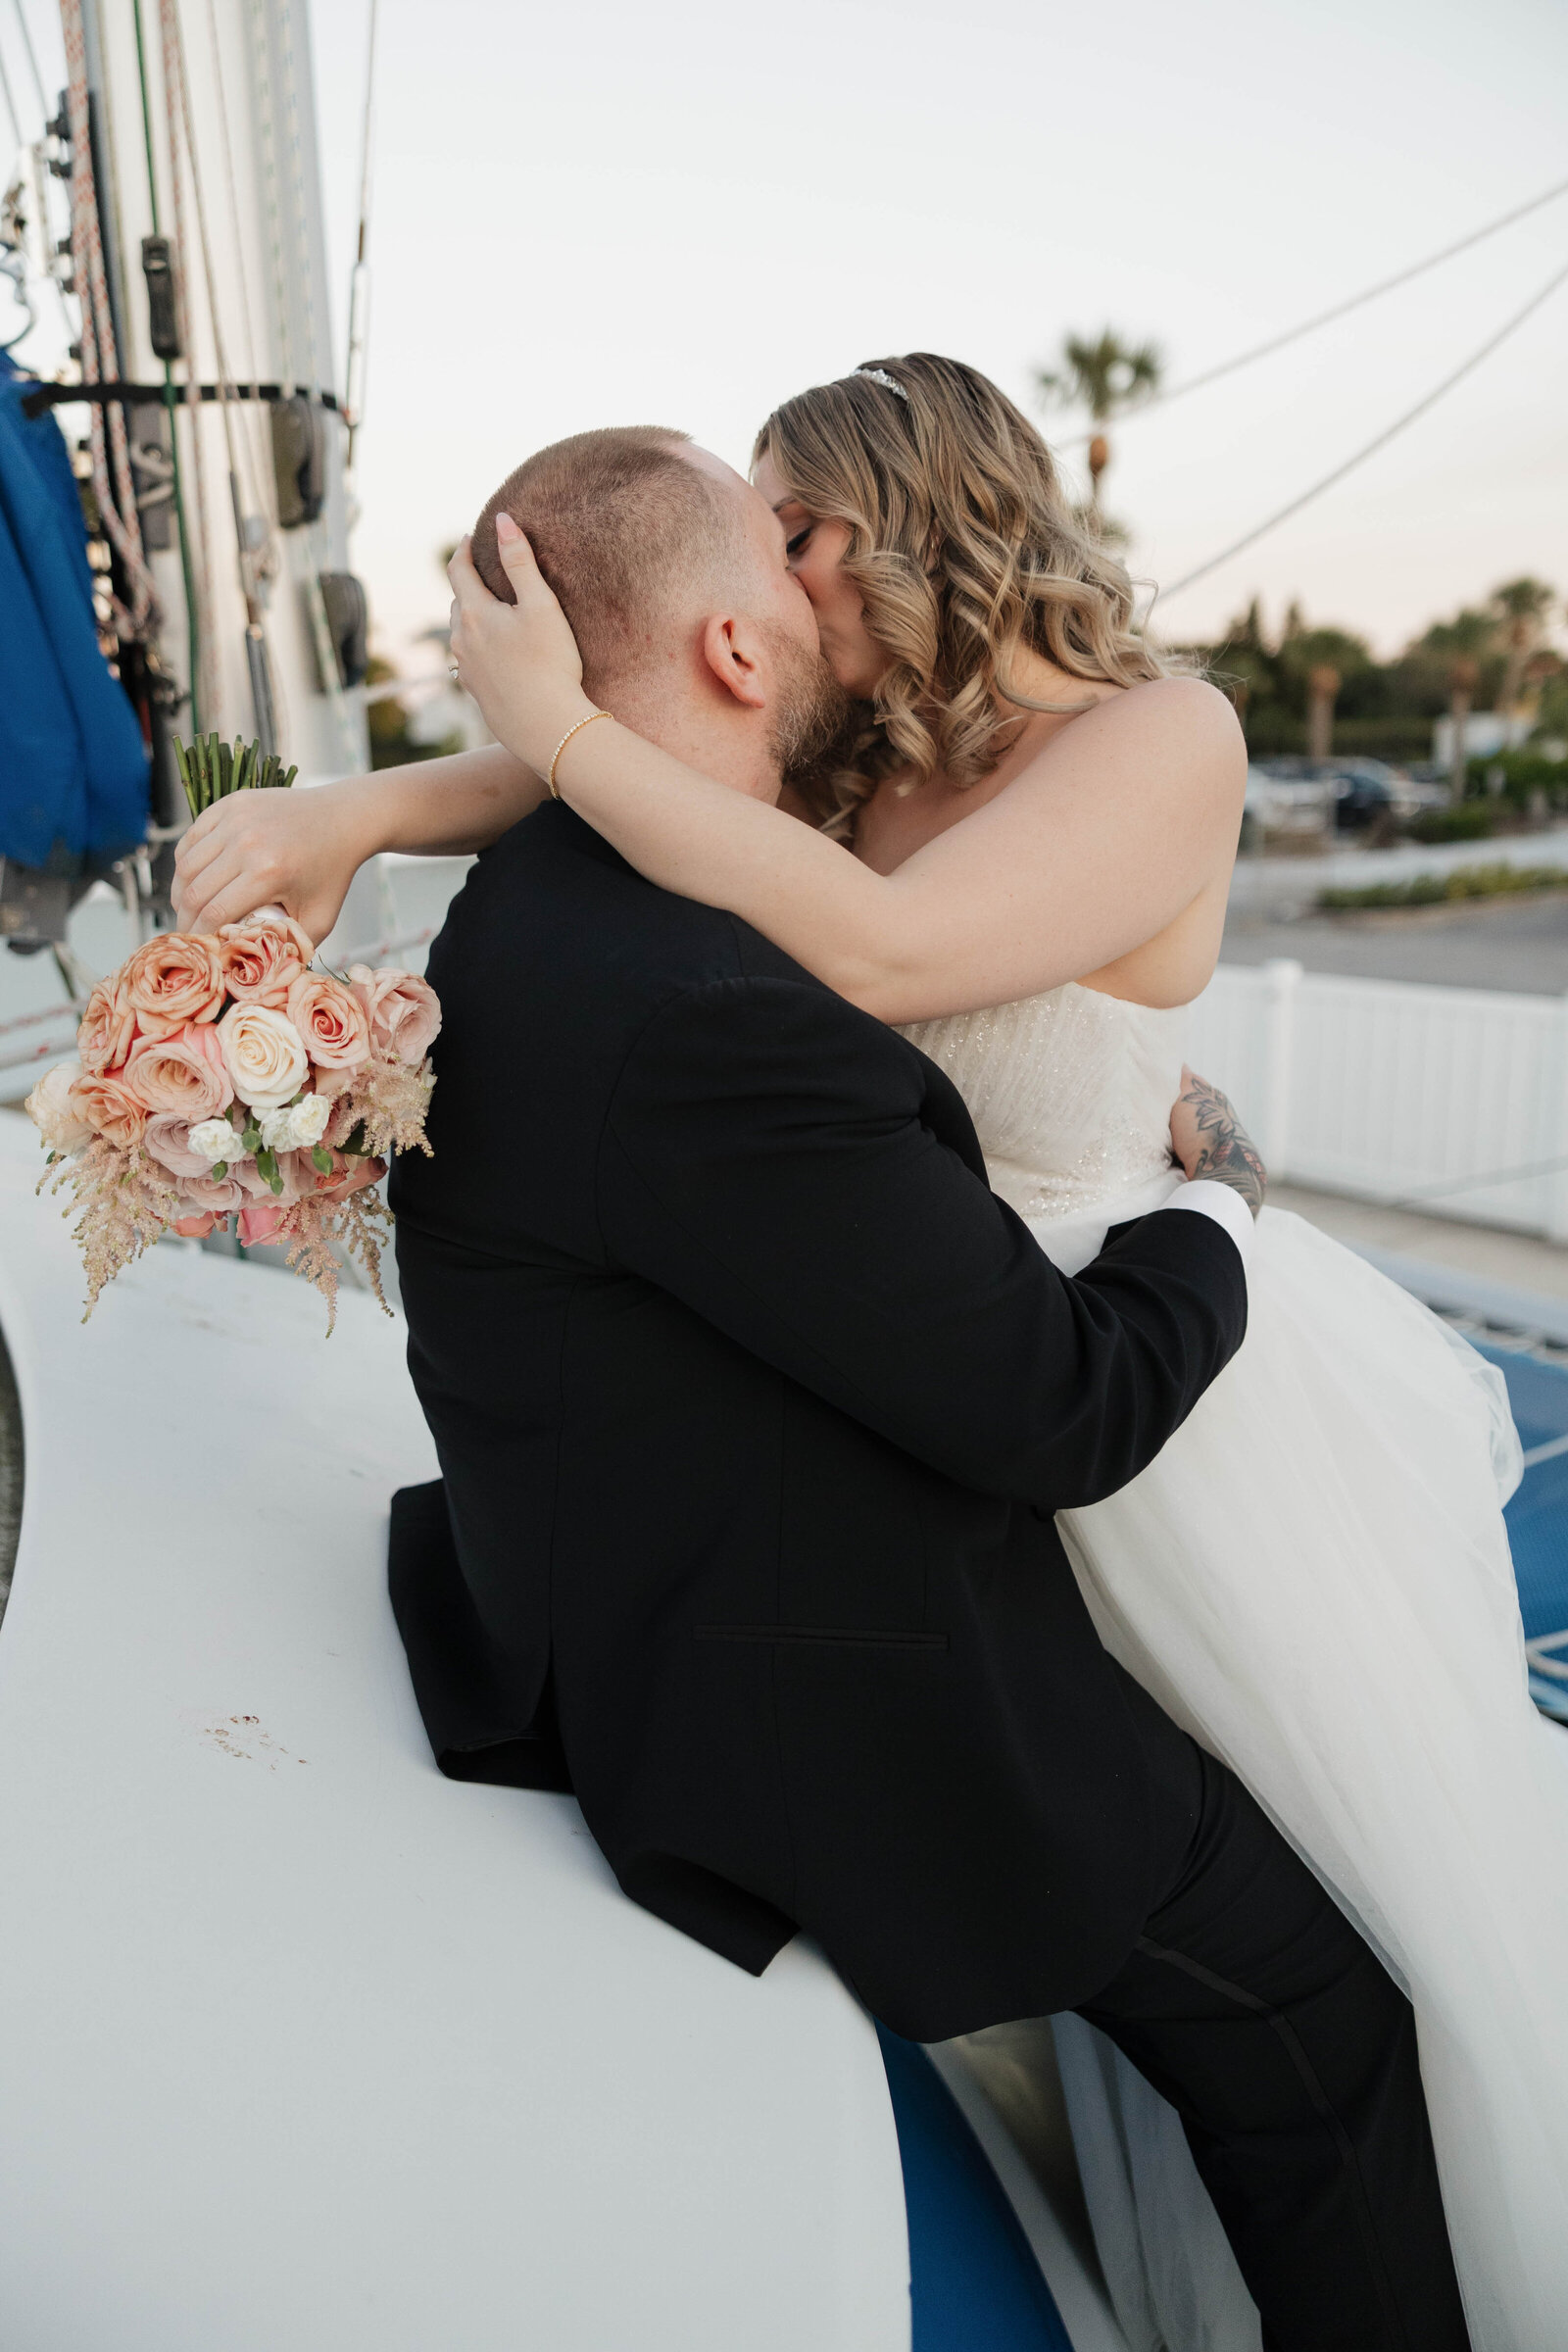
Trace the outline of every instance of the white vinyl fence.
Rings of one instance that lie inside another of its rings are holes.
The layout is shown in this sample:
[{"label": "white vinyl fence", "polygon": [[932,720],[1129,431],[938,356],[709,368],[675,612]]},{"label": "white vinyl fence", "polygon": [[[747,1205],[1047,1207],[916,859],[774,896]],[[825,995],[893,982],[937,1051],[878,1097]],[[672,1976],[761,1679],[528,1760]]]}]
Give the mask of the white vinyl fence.
[{"label": "white vinyl fence", "polygon": [[1279,960],[1256,968],[1223,965],[1193,1010],[1189,1054],[1193,1066],[1230,1093],[1274,1176],[1376,1201],[1542,1234],[1568,1243],[1568,1000],[1308,974],[1295,961]]}]

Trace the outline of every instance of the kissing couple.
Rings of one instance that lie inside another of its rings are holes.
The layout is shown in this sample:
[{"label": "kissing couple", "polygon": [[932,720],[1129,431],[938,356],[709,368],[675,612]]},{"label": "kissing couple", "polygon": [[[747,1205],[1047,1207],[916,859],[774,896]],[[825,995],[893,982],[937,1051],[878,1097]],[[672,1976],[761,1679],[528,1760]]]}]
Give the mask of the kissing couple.
[{"label": "kissing couple", "polygon": [[[306,793],[237,795],[198,819],[178,852],[182,920],[214,926],[274,900],[320,938],[364,858],[383,850],[479,853],[428,962],[444,1010],[427,1160],[400,1159],[392,1180],[411,1368],[445,1476],[394,1505],[393,1594],[432,1747],[455,1777],[572,1789],[627,1894],[748,1970],[807,1931],[878,2018],[921,2041],[1053,2013],[1081,2168],[1114,2301],[1151,2312],[1172,2352],[1554,2352],[1568,2308],[1568,1743],[1531,1706],[1502,1510],[1520,1456],[1498,1376],[1428,1311],[1305,1223],[1260,1206],[1261,1171],[1224,1098],[1182,1072],[1183,1012],[1215,967],[1247,762],[1230,704],[1139,634],[1126,571],[1073,512],[1045,442],[994,384],[959,363],[920,353],[870,364],[781,406],[759,434],[750,482],[671,429],[589,432],[541,452],[510,476],[454,561],[453,659],[498,741],[484,750]],[[1230,2270],[1181,2278],[1203,2228],[1228,2241]]]}]

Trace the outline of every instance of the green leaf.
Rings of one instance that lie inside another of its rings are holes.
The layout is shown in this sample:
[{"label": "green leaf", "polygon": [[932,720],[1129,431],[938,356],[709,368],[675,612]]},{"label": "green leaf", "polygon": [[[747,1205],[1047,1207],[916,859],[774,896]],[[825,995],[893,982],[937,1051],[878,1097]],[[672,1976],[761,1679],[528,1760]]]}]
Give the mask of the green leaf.
[{"label": "green leaf", "polygon": [[242,1150],[246,1154],[258,1152],[261,1143],[260,1129],[254,1123],[246,1125],[242,1133]]},{"label": "green leaf", "polygon": [[331,1152],[318,1144],[313,1148],[312,1156],[314,1165],[318,1173],[325,1174],[330,1173],[333,1165]]},{"label": "green leaf", "polygon": [[215,1179],[220,1181],[226,1178],[228,1172],[227,1161],[220,1160],[213,1163],[212,1174]]},{"label": "green leaf", "polygon": [[349,1137],[341,1147],[346,1154],[358,1156],[366,1156],[367,1149],[364,1120],[357,1123]]}]

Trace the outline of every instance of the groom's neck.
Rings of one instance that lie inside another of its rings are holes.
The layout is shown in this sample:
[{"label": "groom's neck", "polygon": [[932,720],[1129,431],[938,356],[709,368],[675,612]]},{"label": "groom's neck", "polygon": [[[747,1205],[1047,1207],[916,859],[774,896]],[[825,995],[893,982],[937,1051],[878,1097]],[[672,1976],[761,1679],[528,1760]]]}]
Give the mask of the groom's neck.
[{"label": "groom's neck", "polygon": [[693,698],[656,696],[622,684],[618,691],[606,695],[606,707],[625,725],[695,770],[756,799],[775,804],[782,788],[778,763],[769,740],[764,714]]}]

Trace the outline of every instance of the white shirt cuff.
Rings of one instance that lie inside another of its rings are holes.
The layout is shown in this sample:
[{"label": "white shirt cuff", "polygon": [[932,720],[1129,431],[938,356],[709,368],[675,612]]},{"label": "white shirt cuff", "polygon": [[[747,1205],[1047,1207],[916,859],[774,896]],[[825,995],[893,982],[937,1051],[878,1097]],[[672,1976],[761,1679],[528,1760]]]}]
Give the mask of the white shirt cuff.
[{"label": "white shirt cuff", "polygon": [[1190,1211],[1210,1217],[1228,1231],[1240,1251],[1245,1268],[1249,1260],[1254,1233],[1254,1219],[1244,1199],[1233,1187],[1213,1179],[1183,1182],[1165,1204],[1166,1208]]}]

